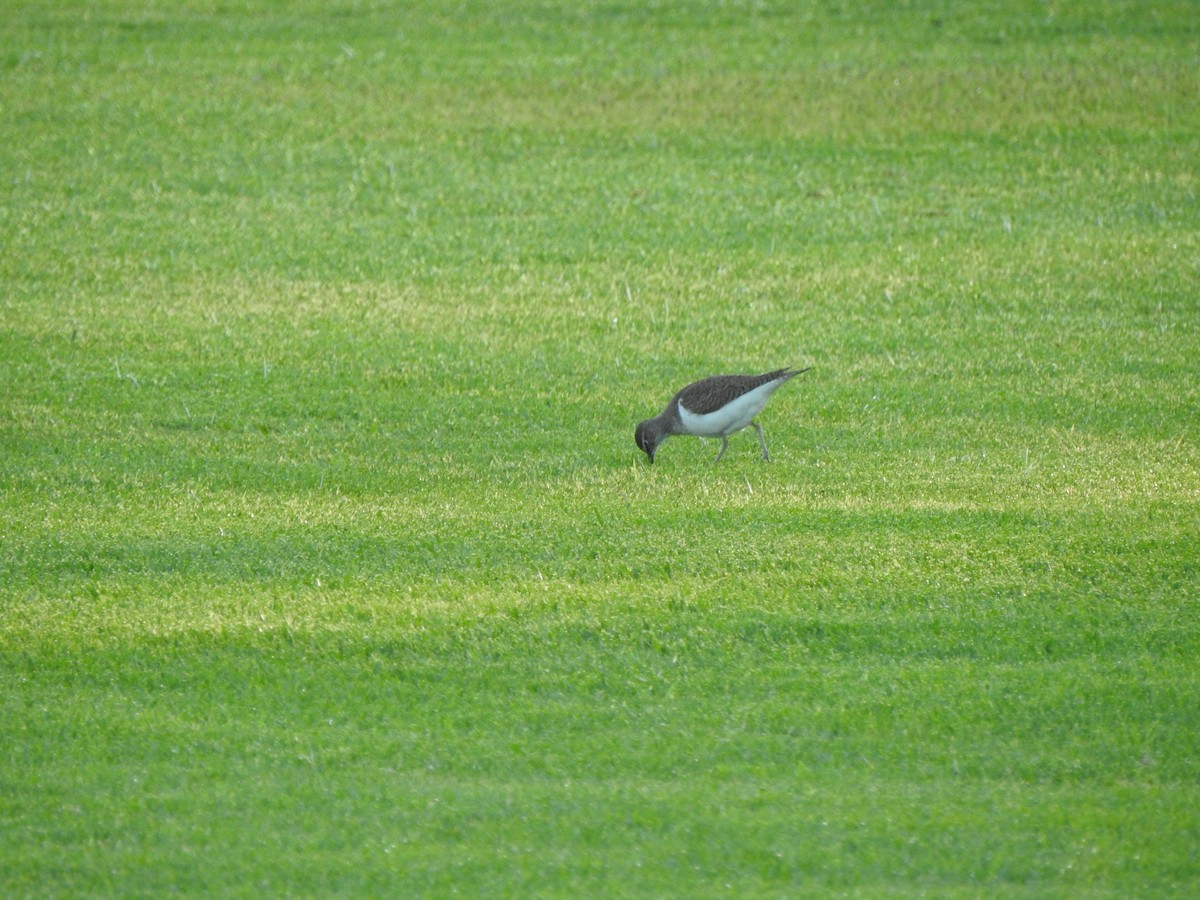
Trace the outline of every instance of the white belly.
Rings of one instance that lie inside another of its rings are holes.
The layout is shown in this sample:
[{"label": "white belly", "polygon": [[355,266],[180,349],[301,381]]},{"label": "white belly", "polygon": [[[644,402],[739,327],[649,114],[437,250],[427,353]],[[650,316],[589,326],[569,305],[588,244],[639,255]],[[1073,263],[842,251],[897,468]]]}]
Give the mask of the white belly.
[{"label": "white belly", "polygon": [[690,411],[682,403],[678,404],[679,415],[683,425],[689,434],[704,437],[713,437],[729,435],[749,425],[753,418],[763,409],[772,393],[783,382],[773,381],[764,384],[730,402],[725,406],[711,413],[697,414]]}]

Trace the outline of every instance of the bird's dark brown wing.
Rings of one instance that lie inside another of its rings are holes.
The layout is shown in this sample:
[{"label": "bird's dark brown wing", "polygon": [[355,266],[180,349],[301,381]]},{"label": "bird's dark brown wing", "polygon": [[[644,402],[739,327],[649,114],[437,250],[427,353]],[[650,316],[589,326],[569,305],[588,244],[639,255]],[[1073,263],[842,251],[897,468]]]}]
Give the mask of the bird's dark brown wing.
[{"label": "bird's dark brown wing", "polygon": [[771,381],[787,379],[805,370],[796,371],[786,368],[759,375],[731,375],[715,376],[703,379],[686,386],[675,397],[691,412],[702,415],[715,411],[737,397]]}]

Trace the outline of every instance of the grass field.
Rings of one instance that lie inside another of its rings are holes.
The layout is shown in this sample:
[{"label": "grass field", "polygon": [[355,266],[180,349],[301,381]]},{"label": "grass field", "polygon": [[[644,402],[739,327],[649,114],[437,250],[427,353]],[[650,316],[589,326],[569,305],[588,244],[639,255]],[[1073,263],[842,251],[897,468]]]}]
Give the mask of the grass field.
[{"label": "grass field", "polygon": [[[13,2],[0,13],[0,880],[2,896],[797,896],[1180,897],[1200,895],[1200,27],[1193,2],[522,2]],[[763,464],[752,432],[737,435],[718,466],[713,442],[672,439],[647,466],[632,431],[690,379],[807,365],[761,415],[773,459]]]}]

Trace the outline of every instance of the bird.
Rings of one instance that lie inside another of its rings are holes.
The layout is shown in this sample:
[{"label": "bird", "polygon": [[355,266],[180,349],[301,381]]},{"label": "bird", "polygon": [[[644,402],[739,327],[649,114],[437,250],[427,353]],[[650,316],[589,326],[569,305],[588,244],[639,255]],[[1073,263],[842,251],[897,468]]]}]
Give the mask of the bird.
[{"label": "bird", "polygon": [[658,449],[667,438],[676,435],[690,435],[702,437],[720,437],[723,445],[712,463],[720,461],[728,446],[728,435],[752,425],[757,433],[764,461],[770,459],[761,427],[755,420],[775,390],[793,377],[811,369],[807,367],[803,369],[783,368],[757,375],[717,375],[691,383],[674,395],[661,414],[638,424],[635,433],[635,442],[653,464]]}]

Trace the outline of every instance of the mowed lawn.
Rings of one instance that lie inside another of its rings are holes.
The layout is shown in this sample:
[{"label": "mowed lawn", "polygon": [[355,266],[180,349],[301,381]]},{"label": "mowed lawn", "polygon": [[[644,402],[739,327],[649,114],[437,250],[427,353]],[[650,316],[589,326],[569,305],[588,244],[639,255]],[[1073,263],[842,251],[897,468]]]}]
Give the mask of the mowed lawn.
[{"label": "mowed lawn", "polygon": [[[0,13],[0,880],[2,896],[1188,897],[1200,894],[1200,22],[1193,2],[482,2],[13,2]],[[773,459],[762,462],[753,431],[738,434],[717,466],[717,443],[675,437],[647,465],[632,431],[691,379],[808,365],[760,415]]]}]

